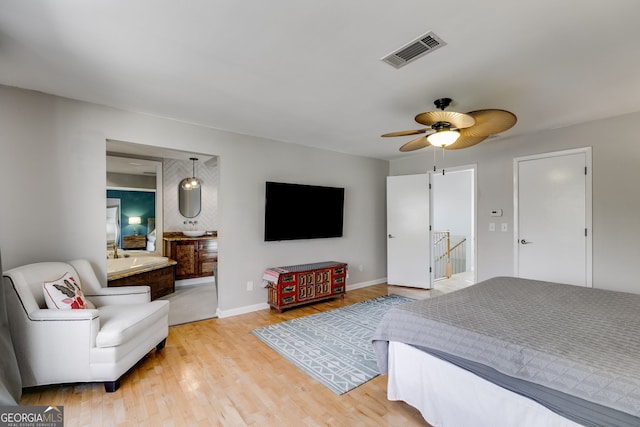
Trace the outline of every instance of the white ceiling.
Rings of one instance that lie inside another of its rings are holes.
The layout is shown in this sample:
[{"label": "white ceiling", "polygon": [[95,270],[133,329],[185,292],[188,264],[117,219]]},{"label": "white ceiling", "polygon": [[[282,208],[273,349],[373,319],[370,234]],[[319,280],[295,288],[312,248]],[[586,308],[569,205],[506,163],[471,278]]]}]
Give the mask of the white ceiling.
[{"label": "white ceiling", "polygon": [[[433,100],[444,96],[455,99],[449,110],[462,112],[495,107],[513,112],[519,117],[516,126],[499,137],[479,144],[509,143],[507,137],[640,111],[640,2],[636,0],[541,0],[524,2],[509,0],[315,0],[188,0],[1,0],[0,5],[0,83],[267,138],[388,160],[403,155],[397,149],[412,137],[380,139],[381,133],[423,127],[412,120],[417,113],[434,109]],[[436,33],[447,45],[398,70],[379,59],[428,31]]]}]

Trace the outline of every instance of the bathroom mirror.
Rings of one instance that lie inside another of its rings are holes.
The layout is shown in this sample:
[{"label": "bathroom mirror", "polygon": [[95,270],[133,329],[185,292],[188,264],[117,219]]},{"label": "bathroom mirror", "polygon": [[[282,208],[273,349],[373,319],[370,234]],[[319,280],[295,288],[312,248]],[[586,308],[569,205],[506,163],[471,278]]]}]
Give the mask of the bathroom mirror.
[{"label": "bathroom mirror", "polygon": [[201,210],[201,187],[199,186],[188,188],[188,184],[193,178],[184,178],[178,186],[179,200],[179,210],[182,216],[189,218],[197,217]]}]

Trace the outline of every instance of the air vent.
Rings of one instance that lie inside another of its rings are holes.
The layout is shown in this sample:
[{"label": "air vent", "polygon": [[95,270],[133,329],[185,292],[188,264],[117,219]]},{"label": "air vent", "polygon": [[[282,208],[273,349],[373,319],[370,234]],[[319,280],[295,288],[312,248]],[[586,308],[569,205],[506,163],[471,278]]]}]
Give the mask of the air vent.
[{"label": "air vent", "polygon": [[383,61],[397,69],[402,67],[431,52],[447,44],[442,39],[432,32],[428,32],[381,59]]}]

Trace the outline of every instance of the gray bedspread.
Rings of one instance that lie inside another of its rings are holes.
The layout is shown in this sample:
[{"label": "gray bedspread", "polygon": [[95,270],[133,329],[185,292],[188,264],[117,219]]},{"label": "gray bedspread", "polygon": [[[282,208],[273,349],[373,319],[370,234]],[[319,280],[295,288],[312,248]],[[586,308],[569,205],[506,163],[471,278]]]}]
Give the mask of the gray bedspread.
[{"label": "gray bedspread", "polygon": [[387,348],[390,340],[428,349],[495,370],[501,375],[533,384],[622,413],[626,420],[619,425],[640,425],[640,321],[640,295],[507,277],[497,277],[456,292],[394,307],[384,316],[372,340],[381,373],[387,373]]}]

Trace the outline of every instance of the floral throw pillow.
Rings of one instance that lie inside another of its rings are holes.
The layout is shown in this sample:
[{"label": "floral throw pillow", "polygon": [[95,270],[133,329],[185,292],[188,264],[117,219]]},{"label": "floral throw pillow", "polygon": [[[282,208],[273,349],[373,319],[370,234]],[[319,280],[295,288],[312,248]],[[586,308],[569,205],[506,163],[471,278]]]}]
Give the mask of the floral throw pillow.
[{"label": "floral throw pillow", "polygon": [[43,286],[45,299],[47,307],[51,309],[78,309],[95,308],[84,296],[81,289],[79,281],[68,272],[59,279],[49,282],[44,282]]}]

